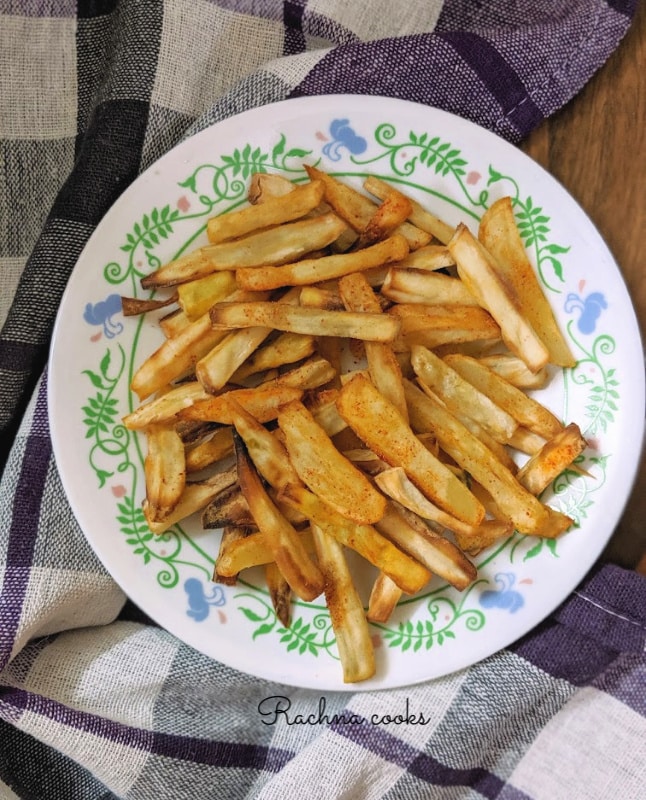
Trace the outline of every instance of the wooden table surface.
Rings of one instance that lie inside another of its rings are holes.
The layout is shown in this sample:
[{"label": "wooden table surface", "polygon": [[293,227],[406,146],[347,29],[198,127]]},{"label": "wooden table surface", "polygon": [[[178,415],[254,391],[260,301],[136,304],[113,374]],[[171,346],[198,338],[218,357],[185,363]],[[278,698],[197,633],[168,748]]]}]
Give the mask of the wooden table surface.
[{"label": "wooden table surface", "polygon": [[[614,54],[574,100],[546,122],[522,145],[522,149],[543,166],[564,185],[596,225],[616,260],[631,294],[643,335],[646,331],[646,1],[641,0],[632,26]],[[646,573],[646,459],[642,458],[641,467],[626,510],[603,556],[605,560]]]}]

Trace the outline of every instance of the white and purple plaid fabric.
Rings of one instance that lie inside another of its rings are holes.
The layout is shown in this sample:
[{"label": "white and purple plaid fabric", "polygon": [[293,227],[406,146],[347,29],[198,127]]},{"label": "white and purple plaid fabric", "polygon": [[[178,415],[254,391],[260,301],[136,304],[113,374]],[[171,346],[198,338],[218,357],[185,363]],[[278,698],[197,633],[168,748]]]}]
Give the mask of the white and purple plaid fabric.
[{"label": "white and purple plaid fabric", "polygon": [[[236,672],[194,651],[142,616],[95,558],[67,504],[53,461],[45,397],[47,352],[57,306],[80,251],[107,210],[141,170],[190,133],[245,109],[290,97],[335,93],[360,93],[404,98],[451,110],[516,143],[574,96],[619,44],[633,17],[636,0],[410,0],[290,0],[0,0],[0,450],[5,467],[0,488],[0,797],[30,800],[233,798],[547,798],[641,798],[646,796],[646,582],[637,575],[609,565],[597,568],[547,621],[507,650],[448,677],[398,691],[323,694],[270,683]],[[401,724],[375,722],[390,715]]]}]

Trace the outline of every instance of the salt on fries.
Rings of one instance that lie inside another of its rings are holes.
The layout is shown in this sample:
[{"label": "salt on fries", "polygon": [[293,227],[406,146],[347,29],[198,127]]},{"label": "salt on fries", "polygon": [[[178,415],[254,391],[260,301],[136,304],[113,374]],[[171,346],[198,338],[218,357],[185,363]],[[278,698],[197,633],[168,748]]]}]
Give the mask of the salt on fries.
[{"label": "salt on fries", "polygon": [[[253,174],[246,207],[207,220],[207,245],[179,256],[141,280],[162,297],[123,298],[124,314],[159,314],[164,341],[136,370],[130,387],[141,403],[123,418],[127,429],[140,432],[146,441],[144,513],[151,530],[158,535],[191,514],[200,514],[204,530],[222,529],[213,580],[231,584],[248,569],[262,569],[278,620],[289,627],[293,596],[308,602],[324,594],[335,634],[345,683],[368,680],[377,670],[368,623],[386,623],[403,595],[419,593],[434,575],[462,591],[478,576],[472,556],[514,532],[544,537],[560,536],[573,522],[539,497],[564,469],[576,470],[587,444],[575,422],[564,423],[527,392],[545,387],[556,367],[572,367],[575,362],[525,252],[509,198],[501,198],[486,211],[475,235],[464,223],[452,227],[386,181],[368,176],[360,190],[317,168],[305,166],[309,179],[297,185],[278,175]],[[357,569],[372,581],[368,599],[360,596]]]}]

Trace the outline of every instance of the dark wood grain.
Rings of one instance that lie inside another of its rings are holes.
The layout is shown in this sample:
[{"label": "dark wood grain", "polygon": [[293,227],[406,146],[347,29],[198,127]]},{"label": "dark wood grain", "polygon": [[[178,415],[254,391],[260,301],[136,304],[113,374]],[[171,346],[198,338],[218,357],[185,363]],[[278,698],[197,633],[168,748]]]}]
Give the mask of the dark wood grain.
[{"label": "dark wood grain", "polygon": [[[595,223],[617,261],[631,295],[643,334],[646,330],[646,2],[642,0],[630,30],[616,51],[580,94],[563,109],[534,132],[522,146],[523,150],[542,165],[563,184]],[[628,505],[603,557],[622,566],[646,570],[646,460],[642,459],[641,467]]]}]

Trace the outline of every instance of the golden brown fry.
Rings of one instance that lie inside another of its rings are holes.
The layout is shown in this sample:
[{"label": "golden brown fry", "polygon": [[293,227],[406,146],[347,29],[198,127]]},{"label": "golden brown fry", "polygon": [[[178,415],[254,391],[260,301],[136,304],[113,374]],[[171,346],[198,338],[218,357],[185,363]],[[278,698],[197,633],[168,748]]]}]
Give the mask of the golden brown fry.
[{"label": "golden brown fry", "polygon": [[531,456],[535,454],[542,448],[546,441],[546,438],[537,434],[520,425],[509,442],[509,446],[521,452]]},{"label": "golden brown fry", "polygon": [[[377,204],[367,196],[332,176],[312,166],[304,165],[311,180],[322,180],[325,185],[325,199],[338,215],[346,221],[357,233],[361,234],[369,223],[377,208]],[[411,249],[416,249],[429,243],[431,239],[430,234],[407,222],[397,227],[397,232],[403,235],[407,240]],[[390,192],[393,188],[388,186]]]},{"label": "golden brown fry", "polygon": [[266,202],[294,191],[296,184],[281,175],[269,173],[253,173],[250,179],[247,197],[250,203],[254,205]]},{"label": "golden brown fry", "polygon": [[147,505],[147,516],[150,521],[157,522],[165,520],[177,506],[183,494],[186,482],[186,475],[184,445],[180,437],[173,427],[166,424],[153,424],[146,429],[147,452],[144,465]]},{"label": "golden brown fry", "polygon": [[[446,245],[453,233],[453,228],[431,213],[419,203],[411,198],[409,198],[412,206],[412,211],[409,217],[410,222],[422,230],[427,232]],[[392,186],[386,182],[374,176],[369,176],[364,182],[364,188],[376,197],[384,199],[392,189]]]},{"label": "golden brown fry", "polygon": [[175,506],[172,512],[160,522],[152,519],[149,512],[147,497],[143,503],[144,514],[151,532],[157,534],[163,533],[177,523],[197,512],[202,510],[219,492],[236,482],[237,478],[235,467],[215,474],[204,481],[189,483],[187,482],[179,502]]},{"label": "golden brown fry", "polygon": [[278,567],[275,562],[270,562],[265,565],[265,580],[275,614],[279,621],[285,628],[289,628],[291,620],[291,608],[292,592],[291,588]]},{"label": "golden brown fry", "polygon": [[[407,422],[408,414],[404,395],[401,369],[391,346],[385,343],[373,342],[365,342],[365,350],[369,373],[372,381],[378,389],[398,410]],[[339,290],[344,303],[347,310],[368,313],[380,313],[380,305],[367,281],[362,274],[347,275],[339,281]]]},{"label": "golden brown fry", "polygon": [[323,591],[324,581],[321,571],[311,558],[303,544],[298,533],[282,514],[267,493],[241,439],[238,436],[235,440],[237,472],[240,485],[258,529],[264,533],[276,564],[296,595],[306,602],[314,600]]},{"label": "golden brown fry", "polygon": [[[434,244],[429,244],[416,250],[412,250],[407,256],[397,263],[396,268],[405,271],[410,271],[421,272],[422,274],[431,273],[437,270],[455,266],[455,260],[446,246]],[[473,303],[472,297],[469,302]]]},{"label": "golden brown fry", "polygon": [[286,403],[299,399],[303,395],[303,390],[279,383],[273,383],[267,386],[263,385],[258,387],[233,390],[201,400],[186,408],[179,413],[180,418],[187,420],[199,420],[215,422],[224,425],[233,425],[233,417],[230,402],[231,398],[244,407],[257,419],[261,422],[267,422],[277,417],[280,408]]},{"label": "golden brown fry", "polygon": [[576,364],[576,360],[560,330],[552,309],[529,259],[516,224],[511,197],[503,197],[498,200],[486,211],[481,220],[478,235],[479,240],[495,260],[499,274],[513,288],[523,313],[549,352],[549,362],[564,367],[571,367]]},{"label": "golden brown fry", "polygon": [[514,475],[497,460],[493,453],[445,408],[409,381],[404,383],[413,427],[425,430],[433,430],[443,450],[452,458],[490,493],[505,516],[512,520],[520,533],[552,537],[562,534],[572,524],[572,520],[559,512],[541,503],[520,484]]},{"label": "golden brown fry", "polygon": [[127,297],[122,296],[121,299],[122,312],[124,316],[135,316],[166,307],[176,302],[178,298],[176,293],[165,299],[146,299]]},{"label": "golden brown fry", "polygon": [[269,264],[283,264],[299,258],[310,252],[326,247],[345,230],[346,224],[335,214],[329,213],[320,216],[301,220],[252,234],[237,240],[205,246],[166,264],[141,280],[142,288],[149,288],[175,285],[200,278],[219,270],[235,270],[241,267],[251,267]]},{"label": "golden brown fry", "polygon": [[342,515],[320,498],[302,486],[290,485],[280,493],[280,498],[286,503],[298,509],[313,523],[332,536],[342,544],[353,549],[368,561],[386,574],[407,594],[414,594],[426,585],[430,577],[429,571],[378,532],[374,526],[358,524]]},{"label": "golden brown fry", "polygon": [[431,572],[439,576],[459,590],[463,590],[475,580],[478,572],[472,563],[456,545],[436,533],[412,512],[394,503],[390,503],[387,511],[382,520],[375,527],[403,550],[408,553]]},{"label": "golden brown fry", "polygon": [[401,466],[410,478],[427,497],[453,516],[476,526],[484,516],[484,509],[463,483],[421,443],[393,405],[385,399],[365,376],[358,374],[346,383],[340,391],[337,406],[340,414],[365,444],[385,461],[394,466]]},{"label": "golden brown fry", "polygon": [[232,377],[232,382],[239,382],[254,374],[278,367],[297,362],[314,354],[316,348],[315,337],[287,332],[282,334],[248,358],[246,362],[238,368]]},{"label": "golden brown fry", "polygon": [[543,437],[550,438],[563,429],[563,425],[554,414],[536,400],[514,386],[491,370],[479,360],[458,354],[447,356],[444,361],[484,394],[490,397],[494,403],[509,413],[523,426]]},{"label": "golden brown fry", "polygon": [[235,585],[237,581],[237,574],[226,576],[221,574],[218,569],[218,564],[220,560],[224,561],[228,550],[234,542],[244,538],[251,532],[250,528],[245,526],[227,525],[223,529],[217,558],[212,577],[213,581],[231,586]]},{"label": "golden brown fry", "polygon": [[[224,552],[220,554],[216,563],[217,573],[225,578],[233,578],[246,569],[265,565],[273,561],[273,552],[269,542],[269,537],[264,531],[254,530],[243,538],[230,542]],[[308,554],[315,554],[315,550],[310,529],[297,532],[302,545]]]},{"label": "golden brown fry", "polygon": [[448,306],[425,306],[417,304],[401,304],[393,306],[388,312],[388,316],[396,317],[401,324],[399,337],[392,344],[396,350],[409,350],[415,344],[423,345],[431,349],[445,343],[500,340],[500,328],[488,312],[477,306],[452,305]]},{"label": "golden brown fry", "polygon": [[456,261],[459,275],[471,293],[475,296],[482,307],[489,311],[500,327],[502,338],[508,348],[524,361],[532,371],[540,371],[549,362],[549,352],[524,314],[514,289],[502,277],[494,259],[462,222],[447,245]]},{"label": "golden brown fry", "polygon": [[512,522],[501,519],[494,519],[485,519],[478,528],[473,532],[456,532],[454,536],[456,543],[461,550],[467,554],[474,555],[498,542],[502,539],[512,536],[514,532],[514,527]]},{"label": "golden brown fry", "polygon": [[195,402],[209,397],[199,382],[191,381],[179,385],[169,390],[152,400],[140,406],[123,418],[124,426],[130,430],[140,430],[151,424],[167,422],[176,417],[179,412]]},{"label": "golden brown fry", "polygon": [[251,268],[241,268],[236,271],[236,281],[240,288],[251,290],[270,290],[285,286],[301,286],[337,278],[350,273],[363,271],[402,259],[409,251],[408,243],[402,235],[395,234],[386,239],[363,249],[351,252],[321,257],[314,259],[306,259],[280,266],[262,266]]},{"label": "golden brown fry", "polygon": [[362,604],[348,567],[342,545],[333,537],[316,525],[312,525],[312,533],[319,564],[324,577],[324,591],[343,671],[343,679],[345,683],[353,683],[368,679],[374,675],[376,668],[372,640]]},{"label": "golden brown fry", "polygon": [[293,401],[283,406],[278,415],[278,422],[290,460],[303,483],[340,513],[356,522],[368,524],[376,522],[383,516],[386,506],[386,499],[357,468],[338,451],[322,427],[318,425],[311,413],[301,402]]},{"label": "golden brown fry", "polygon": [[394,581],[382,572],[380,572],[374,582],[370,594],[367,615],[368,620],[375,623],[386,623],[390,618],[393,612],[401,598],[403,593]]},{"label": "golden brown fry", "polygon": [[162,332],[167,339],[177,335],[182,330],[189,325],[191,321],[182,310],[178,308],[159,319],[159,325]]},{"label": "golden brown fry", "polygon": [[518,481],[530,492],[535,495],[539,495],[544,489],[586,449],[587,443],[576,423],[571,423],[544,444],[541,450],[530,458],[519,470],[517,476]]},{"label": "golden brown fry", "polygon": [[323,198],[324,187],[321,181],[312,181],[295,187],[284,195],[267,198],[262,202],[211,218],[207,221],[207,236],[211,245],[242,237],[261,230],[293,221],[305,216],[319,205]]},{"label": "golden brown fry", "polygon": [[226,488],[210,501],[202,511],[201,520],[202,527],[206,529],[218,529],[232,526],[239,528],[255,529],[255,522],[250,512],[246,499],[242,493],[240,487],[237,483]]},{"label": "golden brown fry", "polygon": [[329,311],[285,305],[269,302],[252,302],[250,303],[221,303],[214,306],[210,312],[212,325],[218,328],[244,328],[258,326],[264,326],[280,330],[312,335],[354,338],[369,341],[392,341],[399,331],[399,321],[386,315],[365,314],[342,311]]},{"label": "golden brown fry", "polygon": [[186,451],[186,467],[187,473],[192,473],[197,472],[223,459],[232,454],[233,450],[233,440],[231,427],[218,428],[208,439],[200,442]]},{"label": "golden brown fry", "polygon": [[396,190],[392,190],[378,207],[359,236],[357,247],[365,247],[386,238],[405,222],[412,210],[412,206],[410,200]]}]

